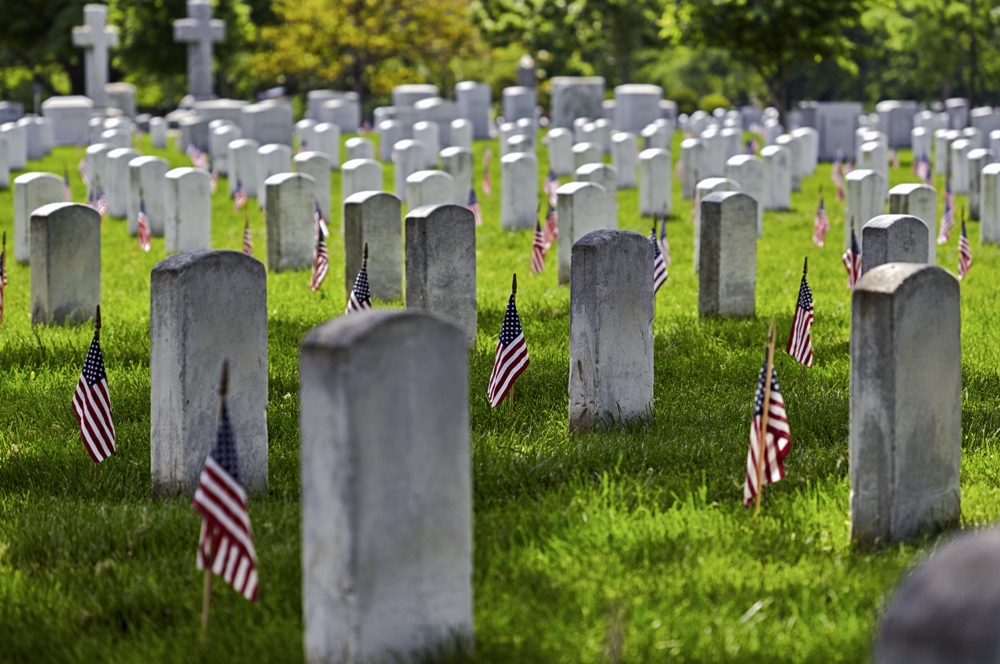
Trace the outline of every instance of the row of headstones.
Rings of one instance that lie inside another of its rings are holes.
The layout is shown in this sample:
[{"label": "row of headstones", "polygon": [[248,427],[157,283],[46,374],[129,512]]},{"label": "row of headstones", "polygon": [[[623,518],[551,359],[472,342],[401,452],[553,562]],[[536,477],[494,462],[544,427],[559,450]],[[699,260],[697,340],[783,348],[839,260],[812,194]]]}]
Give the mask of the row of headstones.
[{"label": "row of headstones", "polygon": [[11,172],[23,170],[26,166],[29,159],[40,159],[49,154],[54,146],[52,139],[52,122],[46,119],[28,115],[15,122],[0,123],[0,189],[8,189]]}]

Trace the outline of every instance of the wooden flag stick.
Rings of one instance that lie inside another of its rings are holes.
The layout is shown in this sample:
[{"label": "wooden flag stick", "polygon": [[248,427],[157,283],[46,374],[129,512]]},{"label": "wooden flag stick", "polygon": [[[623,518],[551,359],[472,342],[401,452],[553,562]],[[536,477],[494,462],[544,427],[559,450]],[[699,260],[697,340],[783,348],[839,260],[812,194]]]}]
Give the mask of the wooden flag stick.
[{"label": "wooden flag stick", "polygon": [[[509,408],[509,412],[510,418],[513,418],[514,412],[514,386],[512,382],[508,395]],[[516,296],[517,288],[516,273],[514,273],[512,280],[512,296]]]},{"label": "wooden flag stick", "polygon": [[366,241],[364,247],[363,260],[363,264],[366,268],[367,266],[368,254],[368,244]]},{"label": "wooden flag stick", "polygon": [[758,519],[761,503],[761,497],[763,489],[764,468],[771,389],[771,379],[773,368],[773,357],[776,332],[775,319],[772,317],[767,348],[767,357],[765,377],[763,410],[757,460],[757,488],[754,519],[756,524]]}]

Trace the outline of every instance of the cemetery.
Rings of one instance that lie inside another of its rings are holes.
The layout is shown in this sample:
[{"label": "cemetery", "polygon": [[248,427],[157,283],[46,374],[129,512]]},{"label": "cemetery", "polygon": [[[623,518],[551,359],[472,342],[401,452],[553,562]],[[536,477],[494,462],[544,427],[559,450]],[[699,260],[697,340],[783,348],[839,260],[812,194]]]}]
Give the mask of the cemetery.
[{"label": "cemetery", "polygon": [[[134,38],[122,4],[75,6],[66,40],[80,61],[73,88],[0,106],[0,662],[265,661],[352,664],[366,662],[977,662],[1000,653],[1000,353],[996,314],[1000,263],[1000,127],[990,80],[943,97],[823,101],[762,86],[752,97],[691,96],[653,76],[556,66],[545,49],[505,51],[506,80],[480,70],[440,81],[417,70],[355,90],[338,79],[300,88],[290,71],[245,95],[221,70],[250,14],[204,0],[186,0],[162,31],[186,59],[173,100],[121,76]],[[265,25],[260,37],[282,45],[280,22]]]}]

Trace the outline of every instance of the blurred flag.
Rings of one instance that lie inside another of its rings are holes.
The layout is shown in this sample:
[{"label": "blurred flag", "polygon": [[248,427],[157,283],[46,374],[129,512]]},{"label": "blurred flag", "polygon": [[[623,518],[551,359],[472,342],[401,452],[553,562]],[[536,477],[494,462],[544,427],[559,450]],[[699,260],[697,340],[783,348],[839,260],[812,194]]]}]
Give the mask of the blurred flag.
[{"label": "blurred flag", "polygon": [[78,172],[84,184],[89,185],[88,169],[87,167],[86,158],[84,158],[79,161],[78,166]]},{"label": "blurred flag", "polygon": [[248,202],[248,194],[240,179],[237,179],[237,188],[234,194],[234,212],[238,212]]},{"label": "blurred flag", "polygon": [[650,239],[654,248],[653,275],[654,281],[654,298],[658,291],[667,280],[668,274],[664,256],[660,248],[660,245],[656,233],[656,221],[654,217],[653,227],[650,235]]},{"label": "blurred flag", "polygon": [[[769,389],[766,385],[767,361],[766,356],[760,372],[755,398],[751,424],[750,441],[746,469],[744,492],[744,506],[748,507],[760,489],[758,479],[759,473],[765,484],[774,483],[785,477],[783,462],[790,450],[791,444],[790,432],[785,408],[777,379],[776,370],[772,366]],[[763,460],[759,459],[761,446],[765,397],[768,393],[768,417],[766,431],[764,432]],[[763,462],[763,473],[757,466]]]},{"label": "blurred flag", "polygon": [[549,204],[545,222],[543,229],[543,239],[546,245],[546,250],[558,242],[558,217],[555,206],[550,202]]},{"label": "blurred flag", "polygon": [[669,243],[667,235],[667,230],[666,211],[660,215],[660,227],[659,246],[664,258],[664,263],[666,267],[669,267],[672,263]]},{"label": "blurred flag", "polygon": [[814,305],[812,292],[808,284],[806,275],[804,270],[795,312],[788,342],[785,351],[804,366],[811,367],[813,363],[813,354],[811,340],[811,328],[814,317]]},{"label": "blurred flag", "polygon": [[367,272],[368,248],[366,243],[364,249],[364,254],[362,266],[357,276],[352,290],[350,294],[345,314],[371,309],[371,296]]},{"label": "blurred flag", "polygon": [[861,275],[861,250],[855,233],[853,227],[853,219],[852,221],[851,245],[842,256],[842,261],[847,271],[848,276],[847,283],[849,289],[853,289]]},{"label": "blurred flag", "polygon": [[243,252],[248,255],[252,255],[253,251],[253,246],[251,232],[249,225],[248,218],[245,218],[245,225],[243,237]]},{"label": "blurred flag", "polygon": [[948,242],[950,238],[950,232],[955,223],[954,196],[950,184],[950,178],[946,178],[946,190],[944,198],[944,209],[941,221],[941,226],[937,241],[938,244],[944,244]]},{"label": "blurred flag", "polygon": [[548,247],[545,241],[541,223],[536,220],[536,228],[533,235],[532,248],[532,269],[534,274],[538,274],[545,269],[545,259]]},{"label": "blurred flag", "polygon": [[468,209],[473,212],[476,226],[481,226],[483,222],[481,208],[477,198],[473,186],[470,190],[467,205]]},{"label": "blurred flag", "polygon": [[825,235],[830,228],[829,219],[825,209],[825,202],[821,191],[818,208],[814,221],[813,241],[816,246],[823,247]]},{"label": "blurred flag", "polygon": [[100,321],[98,313],[95,332],[72,401],[72,408],[74,416],[78,422],[80,435],[85,448],[96,465],[115,453],[115,433],[112,415],[107,377],[99,339],[100,331]]},{"label": "blurred flag", "polygon": [[560,185],[558,180],[554,172],[554,169],[550,168],[548,175],[543,185],[543,191],[547,194],[550,206],[556,206],[558,198],[556,193]]},{"label": "blurred flag", "polygon": [[496,408],[512,388],[515,381],[524,371],[529,363],[529,356],[515,302],[516,292],[516,275],[500,332],[495,359],[488,385],[487,395],[492,407]]},{"label": "blurred flag", "polygon": [[329,270],[329,262],[326,245],[323,233],[319,232],[317,235],[317,243],[314,249],[314,256],[310,284],[311,290],[315,292],[320,288]]},{"label": "blurred flag", "polygon": [[484,172],[482,182],[482,193],[489,196],[492,192],[492,188],[490,170],[492,155],[492,150],[488,146],[485,150],[483,159],[484,167]]},{"label": "blurred flag", "polygon": [[315,232],[321,232],[325,238],[329,234],[328,225],[319,205],[318,200],[314,199],[314,222]]},{"label": "blurred flag", "polygon": [[958,272],[960,281],[964,279],[972,265],[972,257],[971,246],[967,235],[965,219],[963,218],[961,225],[961,235],[959,241],[959,259]]},{"label": "blurred flag", "polygon": [[150,222],[145,209],[144,198],[140,195],[140,208],[137,219],[137,230],[138,244],[139,248],[146,252],[151,252],[151,235]]}]

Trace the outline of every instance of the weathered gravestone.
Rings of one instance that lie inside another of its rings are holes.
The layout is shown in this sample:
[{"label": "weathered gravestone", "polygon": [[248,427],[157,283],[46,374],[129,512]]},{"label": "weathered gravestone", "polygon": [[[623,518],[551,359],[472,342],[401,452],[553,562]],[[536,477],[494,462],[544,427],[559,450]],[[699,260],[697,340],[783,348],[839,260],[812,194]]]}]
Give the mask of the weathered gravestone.
[{"label": "weathered gravestone", "polygon": [[116,147],[108,143],[98,143],[89,146],[85,152],[85,169],[87,176],[88,199],[96,197],[98,186],[106,193],[108,185],[107,155]]},{"label": "weathered gravestone", "polygon": [[429,170],[422,170],[412,174],[407,179],[406,185],[407,191],[407,206],[412,209],[424,205],[450,204],[454,203],[455,191],[455,182],[451,175],[443,171]]},{"label": "weathered gravestone", "polygon": [[681,176],[682,186],[682,197],[687,200],[693,199],[695,192],[696,185],[708,170],[706,162],[706,147],[702,139],[691,138],[681,141],[681,154],[682,172]]},{"label": "weathered gravestone", "polygon": [[255,140],[262,145],[271,144],[292,145],[294,129],[293,122],[293,112],[290,104],[283,100],[269,100],[241,107],[241,128],[245,137]]},{"label": "weathered gravestone", "polygon": [[8,148],[8,160],[10,170],[15,171],[22,170],[26,167],[27,157],[27,152],[26,135],[24,129],[15,123],[11,122],[0,125],[0,138],[6,141]]},{"label": "weathered gravestone", "polygon": [[654,310],[653,285],[653,246],[649,239],[633,231],[599,230],[587,234],[573,245],[570,287],[570,321],[569,428],[570,432],[585,432],[613,427],[652,414],[654,371],[652,321]]},{"label": "weathered gravestone", "polygon": [[211,248],[211,208],[210,177],[206,171],[187,167],[170,170],[165,175],[166,186],[164,228],[166,252],[184,252]]},{"label": "weathered gravestone", "polygon": [[324,153],[312,151],[297,153],[293,159],[296,172],[306,174],[312,177],[315,182],[314,196],[325,219],[331,220],[331,182],[330,173],[331,169],[329,157]]},{"label": "weathered gravestone", "polygon": [[85,93],[99,109],[107,106],[105,86],[108,81],[109,62],[108,57],[108,49],[118,46],[119,40],[118,28],[114,26],[107,26],[107,4],[86,4],[84,8],[84,25],[73,28],[72,38],[74,46],[85,49],[84,59]]},{"label": "weathered gravestone", "polygon": [[672,212],[672,174],[671,155],[667,150],[659,149],[646,149],[638,155],[639,173],[639,207],[641,216],[651,216],[665,213],[669,216]]},{"label": "weathered gravestone", "polygon": [[980,220],[982,178],[981,173],[986,166],[994,162],[995,155],[991,149],[971,149],[968,154],[968,177],[969,181],[968,202],[968,215],[971,220]]},{"label": "weathered gravestone", "polygon": [[188,43],[188,60],[187,65],[189,93],[195,100],[210,100],[213,95],[213,46],[215,42],[222,42],[225,38],[225,21],[212,18],[212,4],[206,0],[187,0],[187,18],[174,21],[174,41]]},{"label": "weathered gravestone", "polygon": [[515,134],[507,139],[506,150],[504,156],[516,153],[528,153],[533,154],[535,153],[533,137],[521,134]]},{"label": "weathered gravestone", "polygon": [[922,159],[926,159],[930,164],[931,148],[931,135],[930,130],[924,127],[915,127],[911,132],[912,155],[914,163]]},{"label": "weathered gravestone", "polygon": [[[471,647],[473,630],[472,597],[472,499],[468,397],[468,352],[463,328],[428,312],[409,311],[371,311],[335,319],[309,332],[300,349],[301,411],[303,623],[306,659],[311,662],[358,662],[412,659],[459,639]],[[386,380],[387,372],[402,379]]]},{"label": "weathered gravestone", "polygon": [[702,207],[701,203],[710,193],[721,192],[740,191],[740,184],[732,179],[712,177],[701,180],[696,187],[696,196],[694,200],[698,201],[693,210],[694,241],[693,262],[693,269],[698,272],[700,260],[700,236]]},{"label": "weathered gravestone", "polygon": [[318,121],[337,125],[343,133],[356,133],[362,125],[362,112],[360,100],[353,91],[338,99],[332,99],[322,103],[317,114]]},{"label": "weathered gravestone", "polygon": [[303,151],[315,149],[313,141],[313,130],[317,123],[315,119],[305,118],[295,123],[295,134],[299,139],[299,145],[298,150]]},{"label": "weathered gravestone", "polygon": [[136,87],[132,84],[124,82],[118,82],[114,83],[109,83],[105,85],[106,98],[108,107],[120,110],[125,117],[132,118],[136,118]]},{"label": "weathered gravestone", "polygon": [[985,166],[982,172],[982,197],[980,215],[980,239],[982,244],[1000,244],[1000,163],[995,163]]},{"label": "weathered gravestone", "polygon": [[377,125],[379,137],[379,157],[383,162],[388,163],[392,162],[393,149],[395,144],[403,140],[403,129],[401,123],[396,120],[384,120]]},{"label": "weathered gravestone", "polygon": [[618,178],[617,187],[623,189],[632,189],[636,187],[636,175],[638,156],[638,146],[635,134],[624,132],[619,132],[612,137],[612,162]]},{"label": "weathered gravestone", "polygon": [[638,133],[645,127],[661,117],[659,102],[662,98],[663,92],[661,86],[642,84],[625,84],[615,87],[615,128],[622,132]]},{"label": "weathered gravestone", "polygon": [[360,137],[354,137],[349,139],[345,143],[345,148],[346,160],[361,159],[366,159],[373,160],[375,157],[374,145],[371,140]]},{"label": "weathered gravestone", "polygon": [[231,142],[228,146],[228,158],[230,173],[228,178],[229,192],[232,197],[241,185],[248,197],[256,197],[258,193],[258,151],[260,147],[258,142],[251,139],[244,138]]},{"label": "weathered gravestone", "polygon": [[396,143],[393,148],[393,155],[392,159],[395,165],[395,193],[403,202],[407,204],[407,193],[406,180],[412,174],[424,169],[426,162],[426,146],[421,142],[415,140],[405,139]]},{"label": "weathered gravestone", "polygon": [[605,229],[606,218],[603,208],[607,192],[597,183],[580,181],[564,184],[557,189],[557,211],[559,223],[559,232],[557,252],[558,264],[558,284],[570,284],[572,252],[574,244],[584,236],[593,231]]},{"label": "weathered gravestone", "polygon": [[600,163],[593,163],[580,166],[575,173],[575,180],[580,181],[593,182],[601,185],[605,192],[604,201],[602,207],[605,221],[601,227],[605,229],[618,229],[618,207],[617,184],[618,177],[614,167]]},{"label": "weathered gravestone", "polygon": [[101,299],[101,256],[100,215],[88,206],[64,202],[44,205],[32,210],[30,222],[30,269],[31,325],[48,324],[66,325],[82,322],[94,316]]},{"label": "weathered gravestone", "polygon": [[344,263],[345,291],[349,296],[362,264],[364,248],[368,247],[369,251],[367,267],[369,286],[373,297],[383,300],[396,300],[402,296],[402,231],[401,200],[391,193],[379,191],[363,191],[350,195],[344,202]]},{"label": "weathered gravestone", "polygon": [[448,204],[423,206],[409,211],[405,220],[405,268],[406,308],[411,309],[423,309],[446,317],[458,323],[464,331],[467,347],[475,347],[477,330],[475,221],[473,213],[467,207]]},{"label": "weathered gravestone", "polygon": [[417,114],[417,121],[427,121],[436,123],[439,127],[439,139],[441,147],[451,147],[450,128],[451,122],[458,118],[458,109],[452,101],[437,98],[419,100],[413,107]]},{"label": "weathered gravestone", "polygon": [[803,160],[801,141],[789,134],[784,134],[777,137],[775,144],[789,148],[789,169],[791,176],[791,181],[792,191],[801,191],[802,164]]},{"label": "weathered gravestone", "polygon": [[234,430],[242,483],[248,493],[265,493],[268,485],[268,440],[266,414],[268,402],[268,340],[266,273],[262,262],[238,251],[202,250],[171,256],[154,266],[150,279],[151,472],[154,495],[166,497],[177,493],[192,494],[216,435],[219,404],[218,387],[224,361],[228,366],[228,411]]},{"label": "weathered gravestone", "polygon": [[322,152],[329,157],[331,169],[340,167],[340,128],[333,124],[327,123],[318,123],[312,130],[313,145],[311,145],[311,149],[315,151]]},{"label": "weathered gravestone", "polygon": [[99,139],[100,141],[111,145],[116,148],[130,148],[132,144],[132,135],[130,130],[122,127],[105,130],[100,135]]},{"label": "weathered gravestone", "polygon": [[0,189],[9,189],[10,183],[9,147],[7,141],[0,135]]},{"label": "weathered gravestone", "polygon": [[757,229],[758,237],[762,236],[764,228],[763,223],[764,200],[767,194],[766,189],[766,181],[763,163],[760,159],[753,155],[738,155],[730,158],[727,162],[727,172],[728,178],[737,182],[740,190],[751,196],[757,203]]},{"label": "weathered gravestone", "polygon": [[267,190],[264,183],[273,175],[291,172],[292,152],[289,146],[281,144],[269,144],[261,146],[258,150],[258,162],[257,171],[258,175],[257,192],[258,205],[262,209],[266,209],[266,202]]},{"label": "weathered gravestone", "polygon": [[856,169],[846,175],[845,236],[845,248],[851,247],[852,231],[852,223],[859,242],[863,241],[861,230],[870,219],[884,213],[886,194],[886,181],[880,173],[869,169]]},{"label": "weathered gravestone", "polygon": [[269,269],[276,272],[308,268],[312,265],[314,249],[316,242],[314,215],[315,203],[315,181],[311,176],[301,173],[281,173],[268,178],[264,184],[267,191],[267,201],[265,222],[267,238],[267,264]]},{"label": "weathered gravestone", "polygon": [[228,176],[230,172],[229,163],[229,144],[242,138],[242,130],[238,126],[231,124],[218,127],[213,130],[210,142],[213,148],[213,160],[212,165],[215,171],[222,176]]},{"label": "weathered gravestone", "polygon": [[699,284],[698,302],[700,315],[752,316],[755,312],[756,260],[756,210],[757,202],[747,194],[740,192],[717,192],[709,195],[701,201],[700,237],[698,278]]},{"label": "weathered gravestone", "polygon": [[552,126],[557,127],[572,127],[575,119],[582,118],[595,118],[603,115],[602,103],[604,99],[605,82],[603,77],[557,77],[550,78]]},{"label": "weathered gravestone", "polygon": [[764,169],[766,190],[765,195],[765,209],[776,210],[786,210],[791,208],[792,179],[791,174],[791,152],[787,147],[779,145],[772,145],[761,150],[760,156]]},{"label": "weathered gravestone", "polygon": [[967,194],[969,191],[969,171],[968,154],[972,148],[969,140],[962,138],[953,141],[950,146],[950,168],[951,188],[953,194]]},{"label": "weathered gravestone", "polygon": [[547,146],[549,166],[557,176],[564,176],[572,174],[574,168],[572,146],[573,148],[573,136],[571,130],[563,128],[555,128],[548,132],[545,139]]},{"label": "weathered gravestone", "polygon": [[106,169],[107,177],[106,193],[110,216],[117,218],[125,218],[128,210],[128,195],[130,183],[129,164],[132,160],[142,155],[137,151],[130,148],[118,148],[108,152]]},{"label": "weathered gravestone", "polygon": [[862,229],[861,239],[864,249],[862,255],[862,275],[879,265],[887,263],[915,263],[924,264],[928,262],[928,230],[926,224],[916,216],[901,214],[878,215],[867,222]]},{"label": "weathered gravestone", "polygon": [[670,151],[671,147],[670,143],[671,133],[667,127],[661,124],[651,123],[641,130],[641,134],[644,144],[644,149],[662,149]]},{"label": "weathered gravestone", "polygon": [[913,539],[957,523],[960,515],[961,406],[961,347],[959,283],[951,274],[936,266],[907,263],[887,263],[864,274],[852,294],[851,337],[850,430],[851,534],[853,541],[869,546]]},{"label": "weathered gravestone", "polygon": [[150,118],[150,124],[149,128],[151,143],[152,147],[162,149],[167,147],[167,121],[159,117]]},{"label": "weathered gravestone", "polygon": [[95,103],[89,98],[82,96],[59,96],[48,98],[42,105],[43,116],[53,121],[53,137],[55,145],[86,145],[89,140],[89,122]]},{"label": "weathered gravestone", "polygon": [[603,159],[601,147],[598,144],[589,142],[575,143],[572,148],[573,157],[574,171],[587,164],[596,163],[602,163]]},{"label": "weathered gravestone", "polygon": [[437,156],[441,148],[440,141],[440,129],[438,123],[421,121],[414,124],[413,131],[414,141],[421,142],[424,146],[424,160],[421,168],[433,169],[437,167]]},{"label": "weathered gravestone", "polygon": [[819,135],[817,130],[811,127],[800,127],[791,131],[791,135],[800,141],[801,147],[801,174],[806,176],[813,175],[816,169],[818,161],[819,141]]},{"label": "weathered gravestone", "polygon": [[501,185],[501,227],[506,230],[532,229],[536,226],[538,211],[538,164],[536,156],[529,153],[517,153],[507,155],[501,159],[502,180]]},{"label": "weathered gravestone", "polygon": [[64,201],[64,187],[62,178],[53,174],[33,172],[18,176],[14,181],[14,257],[17,262],[24,264],[30,262],[31,252],[30,232],[31,216],[34,210],[43,206]]},{"label": "weathered gravestone", "polygon": [[129,182],[127,198],[127,221],[129,234],[136,237],[138,230],[138,215],[141,199],[145,206],[145,212],[149,222],[151,236],[161,237],[164,235],[166,186],[165,181],[166,174],[169,170],[169,164],[165,159],[151,156],[139,156],[128,162],[128,172]]},{"label": "weathered gravestone", "polygon": [[927,229],[928,237],[928,256],[926,262],[933,264],[936,263],[936,216],[937,206],[936,191],[933,187],[919,184],[907,183],[894,186],[889,192],[889,213],[893,215],[911,215],[923,221]]},{"label": "weathered gravestone", "polygon": [[374,160],[363,160],[359,159],[345,162],[341,168],[341,178],[342,204],[353,194],[364,191],[383,191],[383,177],[382,166]]},{"label": "weathered gravestone", "polygon": [[454,194],[451,202],[457,205],[467,205],[469,197],[469,193],[473,187],[473,155],[471,149],[460,147],[445,148],[439,154],[443,171],[451,175],[453,179],[453,186]]},{"label": "weathered gravestone", "polygon": [[536,93],[535,89],[522,86],[513,86],[502,89],[502,97],[503,117],[509,122],[514,122],[525,117],[533,121],[537,104]]},{"label": "weathered gravestone", "polygon": [[455,147],[471,149],[473,145],[473,126],[472,121],[462,118],[454,120],[451,124],[451,146]]},{"label": "weathered gravestone", "polygon": [[492,101],[491,91],[489,86],[482,83],[471,81],[463,81],[456,84],[455,88],[456,102],[460,117],[468,120],[472,123],[473,131],[473,137],[477,140],[489,139],[489,111]]}]

